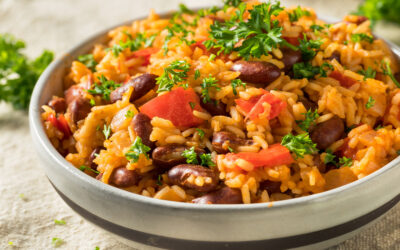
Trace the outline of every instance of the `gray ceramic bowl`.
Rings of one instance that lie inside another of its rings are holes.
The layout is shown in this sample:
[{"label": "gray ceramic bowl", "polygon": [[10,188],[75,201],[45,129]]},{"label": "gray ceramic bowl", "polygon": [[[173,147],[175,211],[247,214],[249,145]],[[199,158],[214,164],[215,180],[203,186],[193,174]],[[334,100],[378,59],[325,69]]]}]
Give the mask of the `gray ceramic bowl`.
[{"label": "gray ceramic bowl", "polygon": [[[46,135],[40,118],[41,106],[47,103],[53,95],[63,95],[62,80],[74,58],[89,51],[95,43],[106,42],[106,31],[78,45],[64,56],[53,62],[41,76],[33,92],[29,114],[31,134],[44,169],[50,181],[58,193],[73,210],[92,223],[118,236],[125,241],[141,249],[153,247],[175,249],[219,249],[223,248],[252,249],[258,248],[279,249],[293,248],[320,249],[336,244],[350,237],[385,213],[400,200],[400,169],[399,164],[400,158],[396,159],[377,171],[362,179],[336,189],[306,197],[276,202],[269,208],[268,204],[230,205],[206,205],[183,203],[154,199],[128,192],[103,183],[87,175],[67,162],[53,147]],[[394,54],[400,56],[400,49],[391,44]]]}]

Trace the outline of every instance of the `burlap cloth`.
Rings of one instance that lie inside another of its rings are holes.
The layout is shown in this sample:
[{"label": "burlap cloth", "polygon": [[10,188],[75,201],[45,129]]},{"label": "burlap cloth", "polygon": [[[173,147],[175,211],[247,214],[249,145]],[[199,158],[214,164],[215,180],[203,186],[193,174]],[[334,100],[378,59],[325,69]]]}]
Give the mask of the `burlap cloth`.
[{"label": "burlap cloth", "polygon": [[[13,111],[8,105],[0,104],[0,249],[53,249],[51,242],[54,236],[65,240],[60,249],[93,249],[98,246],[102,249],[131,249],[117,241],[110,235],[91,225],[77,215],[60,199],[47,180],[38,160],[28,130],[28,116],[27,112]],[[144,0],[140,1],[126,0],[114,0],[110,1],[88,0],[0,0],[0,33],[9,32],[26,41],[28,46],[27,53],[31,56],[37,56],[43,48],[51,49],[59,56],[73,46],[96,32],[124,21],[141,16],[146,16],[151,7],[160,12],[169,10],[181,1],[191,7],[213,5],[220,2],[209,0],[202,1],[198,0],[185,1],[175,0]],[[400,203],[385,216],[385,217],[372,227],[333,249],[392,249],[399,248],[400,242]],[[338,1],[300,1],[305,5],[315,8],[321,18],[325,15],[340,17],[357,7],[358,1],[348,0]],[[393,27],[386,26],[378,29],[378,34],[383,34],[393,40],[400,38],[399,32]],[[66,225],[55,225],[54,219],[62,219],[66,221]],[[287,5],[298,4],[299,1],[282,1]],[[13,242],[13,246],[8,245],[9,241]],[[21,198],[19,194],[23,194],[25,198]]]}]

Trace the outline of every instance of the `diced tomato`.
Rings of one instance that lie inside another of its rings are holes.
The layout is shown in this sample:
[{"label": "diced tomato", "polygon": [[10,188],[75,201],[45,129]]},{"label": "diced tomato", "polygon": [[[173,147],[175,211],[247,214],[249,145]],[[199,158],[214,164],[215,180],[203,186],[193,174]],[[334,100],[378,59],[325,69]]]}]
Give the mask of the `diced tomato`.
[{"label": "diced tomato", "polygon": [[357,151],[357,149],[349,147],[348,143],[350,139],[348,138],[349,137],[345,138],[343,143],[335,152],[335,156],[336,154],[339,158],[344,157],[350,158],[353,159],[355,158]]},{"label": "diced tomato", "polygon": [[145,60],[144,61],[142,64],[142,66],[146,66],[150,64],[150,56],[155,53],[159,51],[159,49],[157,48],[146,48],[144,49],[138,50],[133,52],[132,55],[134,57],[141,57]]},{"label": "diced tomato", "polygon": [[[199,97],[196,94],[192,88],[184,89],[181,87],[179,87],[163,95],[157,97],[149,101],[139,108],[141,112],[145,114],[151,118],[158,117],[169,120],[176,126],[181,128],[185,128],[197,126],[201,124],[203,120],[193,115],[193,110],[196,110],[202,112],[203,110],[200,105]],[[194,108],[192,110],[191,104]]]},{"label": "diced tomato", "polygon": [[272,167],[280,165],[284,165],[291,164],[294,160],[288,149],[280,144],[273,144],[268,147],[268,149],[263,149],[257,153],[253,152],[241,152],[236,154],[232,153],[227,154],[226,157],[230,160],[235,160],[239,158],[247,161],[251,163],[256,167]]},{"label": "diced tomato", "polygon": [[270,104],[271,108],[269,111],[268,119],[270,120],[278,116],[287,105],[287,103],[265,90],[263,95],[251,97],[249,100],[239,99],[235,100],[236,104],[245,112],[247,113],[246,119],[249,118],[252,120],[258,120],[263,113],[268,112],[262,104],[266,103]]},{"label": "diced tomato", "polygon": [[64,134],[64,138],[62,139],[66,139],[69,138],[72,134],[72,133],[69,127],[68,123],[65,118],[63,114],[59,114],[58,119],[54,114],[50,114],[47,119],[51,124]]},{"label": "diced tomato", "polygon": [[191,49],[193,50],[197,47],[201,49],[205,52],[207,51],[207,50],[204,44],[202,43],[207,40],[200,40],[190,45]]},{"label": "diced tomato", "polygon": [[339,81],[341,85],[342,86],[348,88],[357,83],[357,81],[349,77],[344,75],[340,72],[336,70],[334,71],[332,71],[329,75],[329,77],[333,78]]},{"label": "diced tomato", "polygon": [[300,37],[281,37],[284,39],[289,43],[295,46],[299,46],[300,45],[299,38]]}]

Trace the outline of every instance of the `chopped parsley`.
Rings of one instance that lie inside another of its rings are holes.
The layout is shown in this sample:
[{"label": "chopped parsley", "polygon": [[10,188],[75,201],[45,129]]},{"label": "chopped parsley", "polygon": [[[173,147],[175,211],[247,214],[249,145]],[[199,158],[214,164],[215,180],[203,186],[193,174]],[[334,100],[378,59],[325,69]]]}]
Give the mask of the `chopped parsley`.
[{"label": "chopped parsley", "polygon": [[182,82],[186,79],[188,75],[187,74],[190,69],[190,64],[186,62],[188,61],[182,60],[174,60],[168,67],[164,68],[164,71],[162,75],[155,80],[158,82],[156,82],[159,86],[157,91],[158,93],[166,91],[170,91],[175,85],[177,85]]},{"label": "chopped parsley", "polygon": [[302,54],[302,57],[303,61],[309,61],[313,59],[317,53],[316,51],[319,49],[323,42],[320,40],[308,40],[306,36],[306,34],[304,34],[304,38],[303,40],[299,40],[300,43],[299,48]]},{"label": "chopped parsley", "polygon": [[64,225],[67,223],[63,220],[59,220],[55,219],[54,222],[55,224],[60,225]]},{"label": "chopped parsley", "polygon": [[84,172],[86,170],[92,171],[94,173],[99,174],[100,172],[84,165],[81,165],[79,168],[80,170]]},{"label": "chopped parsley", "polygon": [[234,153],[236,151],[234,149],[228,146],[228,148],[229,152]]},{"label": "chopped parsley", "polygon": [[205,135],[205,134],[204,130],[200,129],[201,128],[196,128],[196,130],[198,133],[200,137],[200,139],[203,139]]},{"label": "chopped parsley", "polygon": [[139,159],[140,154],[146,155],[145,156],[148,160],[149,158],[148,152],[152,149],[142,143],[142,139],[138,136],[137,136],[134,142],[129,149],[125,154],[126,159],[132,163],[134,163],[138,161]]},{"label": "chopped parsley", "polygon": [[292,12],[288,14],[289,16],[290,21],[293,22],[300,20],[298,19],[304,16],[311,16],[311,13],[309,11],[305,10],[303,10],[300,6],[296,6],[298,7],[292,11]]},{"label": "chopped parsley", "polygon": [[95,106],[96,104],[95,100],[94,99],[90,99],[90,101],[89,102],[91,106]]},{"label": "chopped parsley", "polygon": [[157,178],[156,184],[159,186],[163,185],[162,184],[162,176],[159,174]]},{"label": "chopped parsley", "polygon": [[196,105],[196,103],[190,102],[189,103],[189,104],[192,110],[193,108],[194,110],[194,108]]},{"label": "chopped parsley", "polygon": [[148,47],[152,46],[153,43],[155,38],[156,38],[157,34],[155,34],[147,38],[146,39],[145,34],[140,33],[136,34],[136,38],[133,38],[131,34],[130,34],[125,31],[126,32],[122,32],[128,36],[128,38],[125,42],[121,41],[117,44],[114,45],[111,49],[111,50],[116,58],[123,50],[128,49],[133,52],[139,49],[143,46],[144,47]]},{"label": "chopped parsley", "polygon": [[305,119],[297,122],[299,126],[303,131],[308,131],[311,126],[315,124],[317,118],[318,120],[319,116],[319,115],[317,110],[313,111],[311,109],[306,112],[307,113],[302,113],[305,115]]},{"label": "chopped parsley", "polygon": [[102,131],[104,135],[106,140],[108,140],[109,137],[111,133],[111,126],[106,126],[108,125],[104,124],[103,131]]},{"label": "chopped parsley", "polygon": [[326,77],[327,75],[327,69],[333,69],[333,66],[325,62],[320,67],[318,66],[313,66],[310,62],[304,63],[305,62],[302,62],[294,64],[293,68],[294,76],[295,79],[301,79],[305,78],[310,79],[314,78],[316,75],[320,75],[322,77]]},{"label": "chopped parsley", "polygon": [[314,144],[308,134],[309,133],[305,133],[294,136],[293,134],[288,134],[283,137],[282,140],[281,144],[287,148],[297,156],[295,157],[304,158],[304,155],[308,154],[312,154],[316,152],[317,151],[315,142]]},{"label": "chopped parsley", "polygon": [[178,15],[174,15],[172,19],[170,19],[170,25],[165,28],[168,32],[167,36],[165,38],[164,43],[162,47],[164,51],[164,55],[166,55],[168,51],[168,45],[170,41],[173,37],[179,37],[180,41],[185,42],[188,46],[196,42],[192,40],[190,42],[186,37],[191,33],[195,33],[192,31],[188,30],[186,26],[191,24],[189,24],[181,18],[182,24],[176,23],[176,19],[180,16],[178,12]]},{"label": "chopped parsley", "polygon": [[58,247],[62,245],[63,243],[64,245],[64,240],[63,240],[60,238],[55,237],[53,238],[52,239],[52,245],[57,248]]},{"label": "chopped parsley", "polygon": [[224,3],[224,5],[230,7],[228,6],[238,7],[242,2],[242,0],[225,0]]},{"label": "chopped parsley", "polygon": [[369,66],[366,71],[365,69],[364,71],[364,69],[358,71],[357,73],[364,75],[364,80],[363,78],[364,82],[367,78],[371,78],[374,79],[376,75],[376,71],[374,70]]},{"label": "chopped parsley", "polygon": [[380,129],[384,128],[384,125],[383,127],[380,123],[374,130],[376,131]]},{"label": "chopped parsley", "polygon": [[354,42],[358,42],[365,41],[369,43],[373,43],[374,38],[373,37],[373,36],[368,35],[364,33],[359,33],[355,34],[352,34],[351,36],[351,40]]},{"label": "chopped parsley", "polygon": [[234,95],[237,95],[237,91],[236,89],[237,87],[241,87],[241,86],[245,88],[246,87],[246,83],[243,82],[239,79],[233,79],[231,82],[232,90]]},{"label": "chopped parsley", "polygon": [[194,14],[194,12],[188,8],[185,4],[180,3],[179,6],[179,13],[192,14]]},{"label": "chopped parsley", "polygon": [[[186,158],[186,162],[189,164],[199,164],[198,157],[197,153],[195,151],[195,147],[191,147],[190,149],[185,149],[182,154],[182,156]],[[211,154],[203,154],[199,155],[201,163],[199,163],[203,166],[215,166],[215,164],[212,160],[211,158]]]},{"label": "chopped parsley", "polygon": [[336,160],[336,155],[333,154],[332,150],[328,149],[327,151],[326,149],[326,152],[324,160],[324,164],[326,164],[326,165],[331,163],[332,164],[336,166],[337,164],[335,158]]},{"label": "chopped parsley", "polygon": [[215,166],[215,164],[212,160],[212,157],[210,153],[208,154],[202,154],[200,155],[201,165],[204,166]]},{"label": "chopped parsley", "polygon": [[370,96],[368,99],[366,104],[365,105],[366,109],[369,109],[375,105],[375,100]]},{"label": "chopped parsley", "polygon": [[348,41],[346,40],[344,41],[343,42],[344,45],[348,45]]},{"label": "chopped parsley", "polygon": [[220,90],[220,88],[217,84],[216,85],[217,81],[214,77],[210,76],[208,77],[203,79],[202,83],[201,84],[202,89],[201,92],[201,97],[203,98],[203,102],[206,103],[211,102],[211,99],[209,95],[209,89],[213,87],[217,90]]},{"label": "chopped parsley", "polygon": [[342,166],[348,166],[348,167],[352,166],[353,162],[353,160],[351,158],[343,157],[339,159],[339,164]]},{"label": "chopped parsley", "polygon": [[400,84],[394,76],[391,69],[390,65],[388,61],[382,61],[381,69],[382,69],[384,75],[388,75],[396,86],[399,88],[400,88]]},{"label": "chopped parsley", "polygon": [[84,54],[86,55],[81,55],[78,57],[78,61],[82,63],[93,72],[97,71],[96,70],[95,68],[98,63],[95,60],[93,54]]},{"label": "chopped parsley", "polygon": [[126,118],[133,118],[134,116],[134,112],[132,110],[128,110],[126,114],[125,115]]},{"label": "chopped parsley", "polygon": [[314,24],[310,26],[310,28],[313,32],[317,33],[316,32],[324,30],[324,27],[316,24]]},{"label": "chopped parsley", "polygon": [[94,84],[94,88],[92,89],[87,90],[88,93],[96,95],[102,95],[102,98],[105,100],[109,101],[111,92],[116,89],[116,88],[121,86],[120,84],[116,84],[114,81],[110,80],[108,80],[104,75],[100,75],[102,76],[98,77],[100,84],[96,83]]},{"label": "chopped parsley", "polygon": [[196,81],[200,76],[200,72],[197,68],[195,71],[194,78]]},{"label": "chopped parsley", "polygon": [[209,57],[208,61],[213,61],[216,57],[216,55],[215,54],[211,54]]}]

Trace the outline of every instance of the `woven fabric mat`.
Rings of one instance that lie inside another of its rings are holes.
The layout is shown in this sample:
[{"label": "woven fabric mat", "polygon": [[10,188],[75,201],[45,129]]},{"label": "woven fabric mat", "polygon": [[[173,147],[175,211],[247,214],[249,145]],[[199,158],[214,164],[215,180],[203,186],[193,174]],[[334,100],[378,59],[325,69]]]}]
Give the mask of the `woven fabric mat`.
[{"label": "woven fabric mat", "polygon": [[[0,191],[0,249],[52,249],[52,237],[62,238],[64,242],[59,249],[93,249],[98,246],[102,249],[131,249],[113,238],[110,234],[104,232],[88,223],[73,212],[58,196],[47,180],[38,160],[29,134],[27,112],[13,111],[9,105],[0,104]],[[209,0],[194,0],[190,1],[170,0],[145,0],[141,1],[121,0],[106,1],[94,0],[0,0],[0,33],[8,32],[26,41],[28,47],[26,51],[30,56],[38,56],[44,48],[53,50],[57,56],[62,56],[67,50],[96,32],[124,21],[147,15],[151,7],[159,12],[166,11],[182,2],[191,7],[206,6],[214,5],[220,2]],[[400,244],[400,203],[372,227],[332,249],[396,249]],[[320,17],[327,16],[341,17],[357,7],[358,1],[348,0],[340,1],[301,1],[301,5],[315,7]],[[377,32],[392,40],[400,39],[398,28],[385,25]],[[289,6],[300,3],[300,1],[283,1],[285,5]],[[54,219],[67,221],[65,225],[55,225]],[[13,246],[8,245],[9,241],[13,242]]]}]

